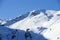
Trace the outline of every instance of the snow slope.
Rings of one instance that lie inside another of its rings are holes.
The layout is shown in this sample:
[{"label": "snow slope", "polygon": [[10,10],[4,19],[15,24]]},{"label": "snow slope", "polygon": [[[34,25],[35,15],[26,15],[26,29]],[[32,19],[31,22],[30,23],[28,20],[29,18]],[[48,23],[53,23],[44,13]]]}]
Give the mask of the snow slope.
[{"label": "snow slope", "polygon": [[[60,36],[59,35],[60,35],[60,29],[59,29],[59,26],[60,26],[59,24],[60,24],[60,11],[56,11],[56,10],[34,10],[29,12],[29,13],[26,14],[21,16],[16,17],[16,18],[12,19],[11,20],[5,21],[6,23],[5,23],[1,25],[2,26],[0,29],[2,31],[3,30],[4,31],[3,29],[4,29],[4,27],[7,28],[7,29],[5,29],[6,30],[6,32],[2,32],[3,34],[5,33],[5,35],[10,34],[11,36],[9,36],[9,39],[12,40],[11,37],[13,34],[10,32],[17,29],[18,31],[16,34],[17,37],[14,39],[13,40],[17,40],[18,39],[18,40],[25,40],[24,34],[26,30],[27,29],[29,28],[32,36],[32,40],[60,40]],[[2,26],[2,25],[4,25],[4,26]],[[8,31],[7,30],[8,29]],[[10,31],[8,32],[8,31]],[[2,22],[1,22],[2,23]],[[3,27],[3,28],[2,28]],[[5,39],[6,39],[6,38]]]}]

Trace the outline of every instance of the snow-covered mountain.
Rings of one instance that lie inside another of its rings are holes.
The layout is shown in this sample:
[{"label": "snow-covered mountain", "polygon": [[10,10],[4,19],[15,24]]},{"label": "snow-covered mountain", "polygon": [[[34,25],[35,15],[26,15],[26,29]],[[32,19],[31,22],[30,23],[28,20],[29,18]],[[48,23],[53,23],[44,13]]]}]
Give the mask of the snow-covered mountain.
[{"label": "snow-covered mountain", "polygon": [[[56,11],[56,10],[45,10],[43,9],[43,10],[33,10],[33,11],[28,12],[28,13],[25,14],[12,19],[8,19],[8,20],[0,20],[0,30],[1,32],[0,32],[2,34],[2,38],[3,40],[12,40],[11,37],[13,34],[12,32],[15,32],[16,29],[18,30],[17,33],[15,35],[16,35],[16,38],[14,39],[13,40],[25,40],[24,33],[25,33],[26,29],[30,29],[31,32],[31,35],[32,35],[32,40],[60,40],[60,28],[59,27],[60,27],[60,11]],[[8,37],[7,37],[8,34]],[[8,39],[7,39],[8,38]]]}]

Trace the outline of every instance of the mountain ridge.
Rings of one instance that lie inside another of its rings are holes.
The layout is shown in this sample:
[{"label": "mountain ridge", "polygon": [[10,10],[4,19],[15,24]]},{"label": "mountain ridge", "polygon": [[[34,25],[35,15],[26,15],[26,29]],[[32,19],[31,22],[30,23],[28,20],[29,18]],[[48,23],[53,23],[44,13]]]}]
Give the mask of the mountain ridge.
[{"label": "mountain ridge", "polygon": [[[0,30],[3,31],[2,33],[4,34],[4,33],[6,33],[5,35],[10,34],[11,33],[11,31],[13,31],[13,30],[20,30],[19,33],[20,35],[18,38],[20,40],[19,37],[21,37],[21,40],[23,39],[24,40],[26,39],[24,38],[24,33],[26,31],[26,29],[30,29],[31,33],[32,33],[32,36],[35,36],[33,37],[33,40],[40,40],[41,39],[41,40],[47,40],[48,39],[48,40],[59,40],[57,39],[58,36],[60,37],[58,34],[60,33],[60,31],[58,31],[59,30],[59,27],[60,25],[59,24],[60,24],[60,11],[56,11],[56,10],[42,10],[40,11],[40,10],[34,10],[27,13],[23,15],[17,17],[10,20],[4,20],[1,22],[1,24],[0,24]],[[52,34],[55,33],[55,35]],[[58,33],[56,34],[56,32]],[[14,40],[16,40],[15,38]],[[4,23],[4,22],[6,22]],[[5,29],[5,31],[4,30]],[[14,29],[12,30],[12,29]],[[7,31],[5,32],[5,31]],[[8,32],[8,31],[10,31]],[[40,35],[38,36],[38,35]],[[50,36],[50,35],[52,35]],[[55,27],[54,27],[55,26]],[[58,26],[58,27],[57,26]],[[55,30],[56,29],[56,30]],[[7,32],[7,33],[6,32]],[[21,33],[22,32],[22,33]],[[16,34],[17,35],[17,34]],[[12,35],[11,36],[12,36]],[[9,36],[10,37],[10,36]]]}]

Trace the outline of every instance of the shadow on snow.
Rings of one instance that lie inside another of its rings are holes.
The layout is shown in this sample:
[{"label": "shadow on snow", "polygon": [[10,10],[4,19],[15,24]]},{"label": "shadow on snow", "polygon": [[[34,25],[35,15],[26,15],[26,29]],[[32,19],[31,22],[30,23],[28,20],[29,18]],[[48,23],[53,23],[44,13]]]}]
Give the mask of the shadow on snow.
[{"label": "shadow on snow", "polygon": [[[22,30],[12,29],[6,27],[0,26],[0,40],[2,37],[2,40],[26,40],[24,35],[25,33],[26,32]],[[37,34],[31,31],[32,39],[33,40],[48,40],[42,36],[44,35],[38,34]]]}]

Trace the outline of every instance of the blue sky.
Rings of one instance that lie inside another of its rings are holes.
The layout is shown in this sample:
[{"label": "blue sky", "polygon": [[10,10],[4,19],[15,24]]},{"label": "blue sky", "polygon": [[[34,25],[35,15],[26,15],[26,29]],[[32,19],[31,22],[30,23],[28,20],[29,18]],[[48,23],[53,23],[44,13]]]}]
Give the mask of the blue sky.
[{"label": "blue sky", "polygon": [[32,10],[45,9],[58,10],[60,10],[60,0],[0,0],[0,19],[13,18],[19,15],[20,15],[24,14]]}]

